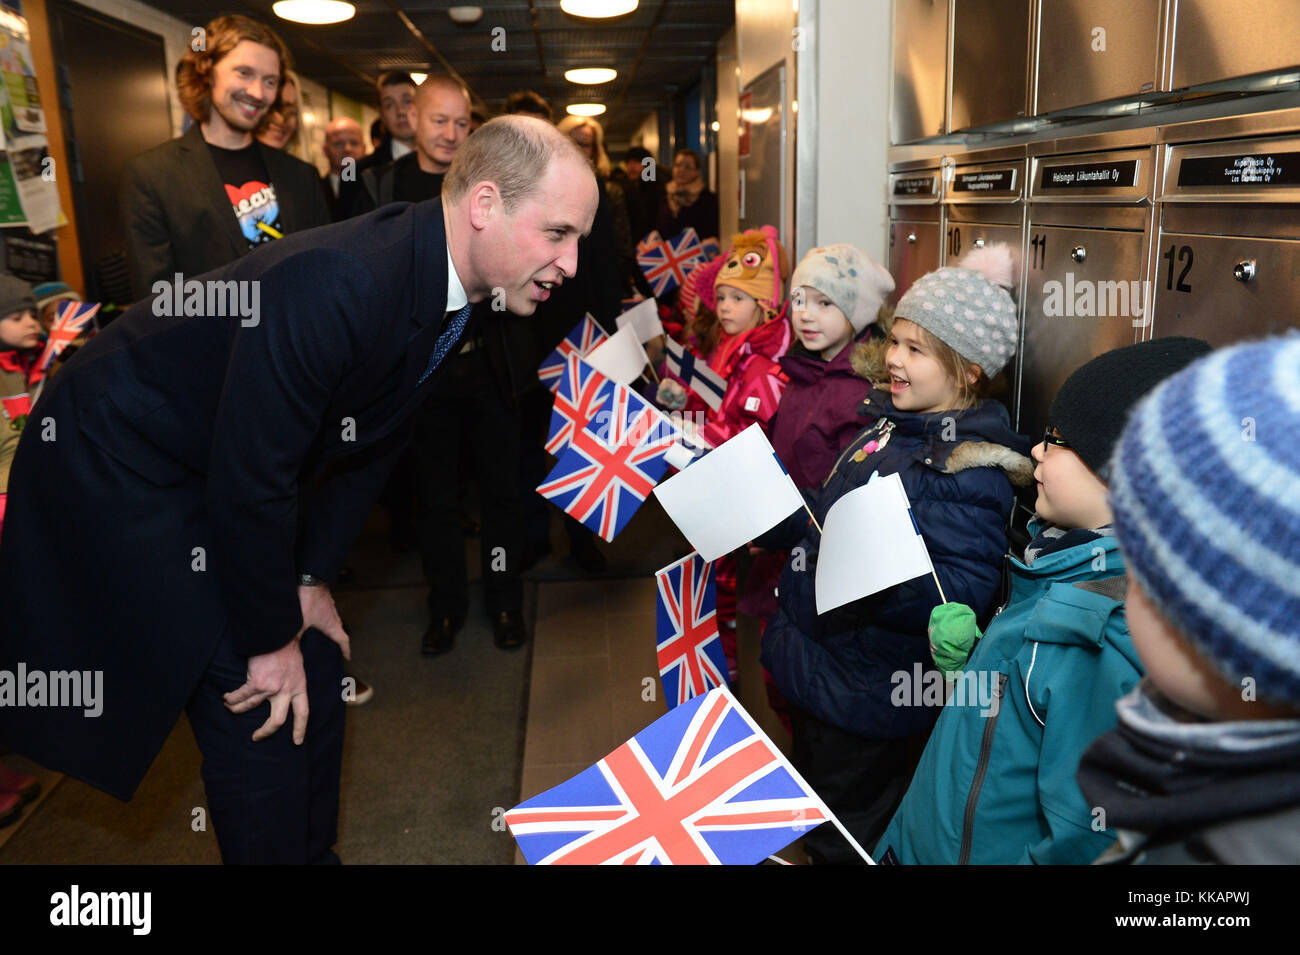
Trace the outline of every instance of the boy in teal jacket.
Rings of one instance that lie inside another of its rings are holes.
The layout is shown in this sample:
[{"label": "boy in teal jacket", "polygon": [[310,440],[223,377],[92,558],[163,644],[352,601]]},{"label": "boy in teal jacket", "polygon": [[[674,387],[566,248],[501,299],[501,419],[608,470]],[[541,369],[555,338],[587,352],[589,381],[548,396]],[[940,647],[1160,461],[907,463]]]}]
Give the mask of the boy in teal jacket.
[{"label": "boy in teal jacket", "polygon": [[1164,338],[1114,350],[1088,362],[1067,379],[1050,407],[1051,426],[1033,452],[1038,495],[1024,561],[1010,558],[1012,585],[1009,600],[965,662],[966,649],[978,635],[971,610],[957,603],[934,608],[930,631],[935,661],[954,684],[908,790],[874,853],[878,861],[908,864],[1086,864],[1107,848],[1116,836],[1090,810],[1074,779],[1081,754],[1092,740],[1115,725],[1115,701],[1135,687],[1144,671],[1130,638],[1124,611],[1125,569],[1112,529],[1107,487],[1109,458],[1132,406],[1155,385],[1209,351],[1209,345],[1196,339]]}]

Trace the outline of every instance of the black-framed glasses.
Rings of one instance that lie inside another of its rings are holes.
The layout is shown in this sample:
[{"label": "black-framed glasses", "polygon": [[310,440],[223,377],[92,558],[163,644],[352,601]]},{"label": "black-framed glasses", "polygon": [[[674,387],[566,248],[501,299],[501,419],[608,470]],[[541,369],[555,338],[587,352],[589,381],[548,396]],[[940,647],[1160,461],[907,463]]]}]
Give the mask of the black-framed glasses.
[{"label": "black-framed glasses", "polygon": [[1044,450],[1047,445],[1052,445],[1069,448],[1070,444],[1066,439],[1054,433],[1054,427],[1049,424],[1045,430],[1043,438]]}]

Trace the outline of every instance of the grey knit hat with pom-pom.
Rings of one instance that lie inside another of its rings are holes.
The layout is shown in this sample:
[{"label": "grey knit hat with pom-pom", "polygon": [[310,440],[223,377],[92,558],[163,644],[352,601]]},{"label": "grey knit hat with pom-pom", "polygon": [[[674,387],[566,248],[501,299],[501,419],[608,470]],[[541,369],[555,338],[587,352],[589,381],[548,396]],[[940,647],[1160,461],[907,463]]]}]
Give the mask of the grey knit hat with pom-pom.
[{"label": "grey knit hat with pom-pom", "polygon": [[944,267],[926,274],[916,281],[901,298],[895,310],[895,317],[910,320],[926,329],[969,361],[978,365],[990,379],[1003,369],[1016,351],[1018,340],[1017,307],[1009,291],[1013,283],[1013,264],[1009,246],[1000,243],[971,250],[953,266]]}]

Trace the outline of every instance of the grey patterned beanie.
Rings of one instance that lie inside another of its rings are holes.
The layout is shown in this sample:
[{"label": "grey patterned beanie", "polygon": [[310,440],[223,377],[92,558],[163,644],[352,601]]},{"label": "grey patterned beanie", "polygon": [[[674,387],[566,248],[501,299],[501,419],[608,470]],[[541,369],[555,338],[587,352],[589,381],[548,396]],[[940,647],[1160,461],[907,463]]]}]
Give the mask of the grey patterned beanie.
[{"label": "grey patterned beanie", "polygon": [[967,360],[979,365],[988,378],[992,378],[1004,368],[1016,351],[1018,340],[1017,307],[1008,290],[1013,284],[1013,265],[1009,246],[1001,243],[971,250],[955,264],[930,272],[918,279],[901,298],[895,310],[895,317],[908,319],[925,328]]},{"label": "grey patterned beanie", "polygon": [[896,285],[893,277],[864,251],[846,243],[811,249],[796,268],[790,282],[791,293],[799,286],[814,288],[832,301],[843,313],[853,328],[855,336],[861,333],[876,317],[883,302]]}]

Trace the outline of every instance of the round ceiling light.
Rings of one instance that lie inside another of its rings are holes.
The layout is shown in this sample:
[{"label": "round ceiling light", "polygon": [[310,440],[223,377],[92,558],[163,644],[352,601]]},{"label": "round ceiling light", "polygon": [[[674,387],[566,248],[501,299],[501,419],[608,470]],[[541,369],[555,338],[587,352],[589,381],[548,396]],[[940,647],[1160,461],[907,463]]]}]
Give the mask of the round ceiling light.
[{"label": "round ceiling light", "polygon": [[563,12],[574,16],[588,18],[609,18],[623,15],[634,11],[638,5],[638,0],[561,0],[561,8]]},{"label": "round ceiling light", "polygon": [[601,115],[606,112],[606,105],[597,103],[584,103],[580,104],[573,104],[566,107],[567,112],[572,115],[589,117]]},{"label": "round ceiling light", "polygon": [[567,69],[564,75],[566,80],[577,85],[597,85],[609,82],[616,78],[617,74],[616,69],[601,67]]},{"label": "round ceiling light", "polygon": [[293,22],[317,25],[338,23],[351,19],[357,10],[353,4],[344,0],[278,0],[273,6],[273,11],[278,17]]}]

